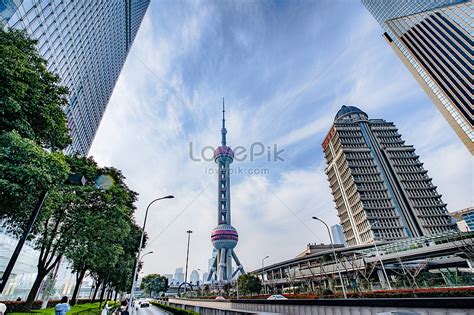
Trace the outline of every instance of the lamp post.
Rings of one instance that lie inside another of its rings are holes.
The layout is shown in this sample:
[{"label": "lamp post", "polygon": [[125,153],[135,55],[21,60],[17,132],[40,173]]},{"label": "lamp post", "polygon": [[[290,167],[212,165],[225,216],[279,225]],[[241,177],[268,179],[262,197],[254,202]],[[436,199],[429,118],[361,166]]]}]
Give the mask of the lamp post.
[{"label": "lamp post", "polygon": [[186,260],[185,273],[185,278],[184,291],[186,294],[187,290],[187,284],[188,266],[189,251],[190,241],[190,236],[193,231],[191,230],[186,231],[187,235],[188,233],[187,250]]},{"label": "lamp post", "polygon": [[151,201],[148,205],[146,209],[140,240],[139,247],[137,255],[136,264],[134,269],[133,276],[131,292],[130,296],[129,311],[131,315],[134,309],[133,307],[135,287],[137,275],[138,267],[140,260],[141,252],[143,244],[144,235],[147,218],[148,212],[151,205],[155,202],[164,199],[171,199],[175,197],[173,195],[169,195],[167,196],[158,198]]},{"label": "lamp post", "polygon": [[347,299],[347,295],[345,285],[343,280],[342,275],[339,269],[339,266],[336,254],[333,243],[332,236],[330,232],[330,230],[327,224],[322,220],[314,216],[312,218],[315,220],[322,222],[326,227],[327,231],[329,235],[331,247],[334,256],[336,267],[336,269],[341,282],[342,292],[343,290],[344,299]]},{"label": "lamp post", "polygon": [[[10,276],[16,262],[24,244],[33,226],[36,221],[39,214],[46,199],[48,194],[48,190],[42,190],[40,194],[39,198],[31,215],[29,219],[26,227],[21,236],[9,261],[8,265],[7,265],[0,281],[0,293],[2,293]],[[67,184],[84,186],[87,183],[85,178],[82,174],[76,173],[78,174],[70,174],[66,183]]]},{"label": "lamp post", "polygon": [[264,276],[264,263],[265,259],[268,259],[269,257],[268,255],[266,256],[262,259],[262,281],[264,289],[264,294],[266,294],[266,288]]}]

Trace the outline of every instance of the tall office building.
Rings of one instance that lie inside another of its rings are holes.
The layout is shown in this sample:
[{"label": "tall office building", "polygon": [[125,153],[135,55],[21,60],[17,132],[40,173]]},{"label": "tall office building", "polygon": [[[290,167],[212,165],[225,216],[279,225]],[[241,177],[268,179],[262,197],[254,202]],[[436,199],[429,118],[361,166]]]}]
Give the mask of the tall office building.
[{"label": "tall office building", "polygon": [[474,2],[467,0],[439,0],[435,1],[417,0],[361,0],[385,31],[384,37],[424,90],[472,154],[474,154],[474,141],[473,118],[474,114],[473,101],[473,40],[472,13],[474,9]]},{"label": "tall office building", "polygon": [[347,242],[346,242],[342,225],[338,224],[334,224],[336,225],[331,226],[331,232],[334,244],[341,244],[345,246],[347,246]]},{"label": "tall office building", "polygon": [[149,0],[79,1],[49,1],[45,0],[31,1],[5,0],[0,6],[0,22],[2,26],[24,29],[34,38],[38,40],[37,48],[41,56],[47,60],[49,70],[59,75],[63,84],[69,88],[69,104],[65,107],[72,143],[67,152],[78,152],[83,155],[87,155],[114,87],[133,41],[149,4]]},{"label": "tall office building", "polygon": [[382,119],[369,119],[366,113],[353,106],[342,106],[335,117],[334,123],[322,145],[327,161],[326,171],[336,206],[348,245],[368,244],[376,240],[394,240],[435,234],[458,229],[447,212],[446,207],[419,159],[413,146],[405,145],[395,125]]}]

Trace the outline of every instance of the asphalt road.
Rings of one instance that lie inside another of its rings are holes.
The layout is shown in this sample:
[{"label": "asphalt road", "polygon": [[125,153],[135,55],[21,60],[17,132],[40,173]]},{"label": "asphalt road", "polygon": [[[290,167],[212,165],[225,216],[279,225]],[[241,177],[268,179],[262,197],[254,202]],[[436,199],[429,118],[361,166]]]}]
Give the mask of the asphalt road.
[{"label": "asphalt road", "polygon": [[170,314],[163,311],[157,307],[152,305],[151,305],[147,308],[139,308],[138,312],[137,312],[134,314],[141,315],[165,315]]}]

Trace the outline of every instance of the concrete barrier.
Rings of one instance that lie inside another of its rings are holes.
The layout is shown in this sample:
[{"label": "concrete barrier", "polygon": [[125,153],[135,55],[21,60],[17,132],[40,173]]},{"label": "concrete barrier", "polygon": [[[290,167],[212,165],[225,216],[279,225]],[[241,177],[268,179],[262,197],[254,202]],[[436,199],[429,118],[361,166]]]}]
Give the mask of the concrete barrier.
[{"label": "concrete barrier", "polygon": [[322,300],[324,299],[306,300],[293,299],[285,300],[215,300],[193,299],[178,299],[170,298],[167,303],[172,306],[194,311],[206,315],[270,314],[311,315],[376,315],[384,313],[399,314],[404,314],[409,313],[423,315],[474,315],[474,298],[431,298],[409,299],[344,299]]}]

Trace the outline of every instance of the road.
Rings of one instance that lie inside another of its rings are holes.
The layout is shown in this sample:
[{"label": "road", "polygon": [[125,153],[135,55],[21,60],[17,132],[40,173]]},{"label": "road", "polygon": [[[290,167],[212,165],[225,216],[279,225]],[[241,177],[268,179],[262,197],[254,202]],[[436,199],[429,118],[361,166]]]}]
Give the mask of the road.
[{"label": "road", "polygon": [[157,307],[152,305],[149,306],[151,307],[145,308],[139,308],[138,312],[137,312],[133,314],[142,315],[166,315],[171,314],[163,311]]}]

